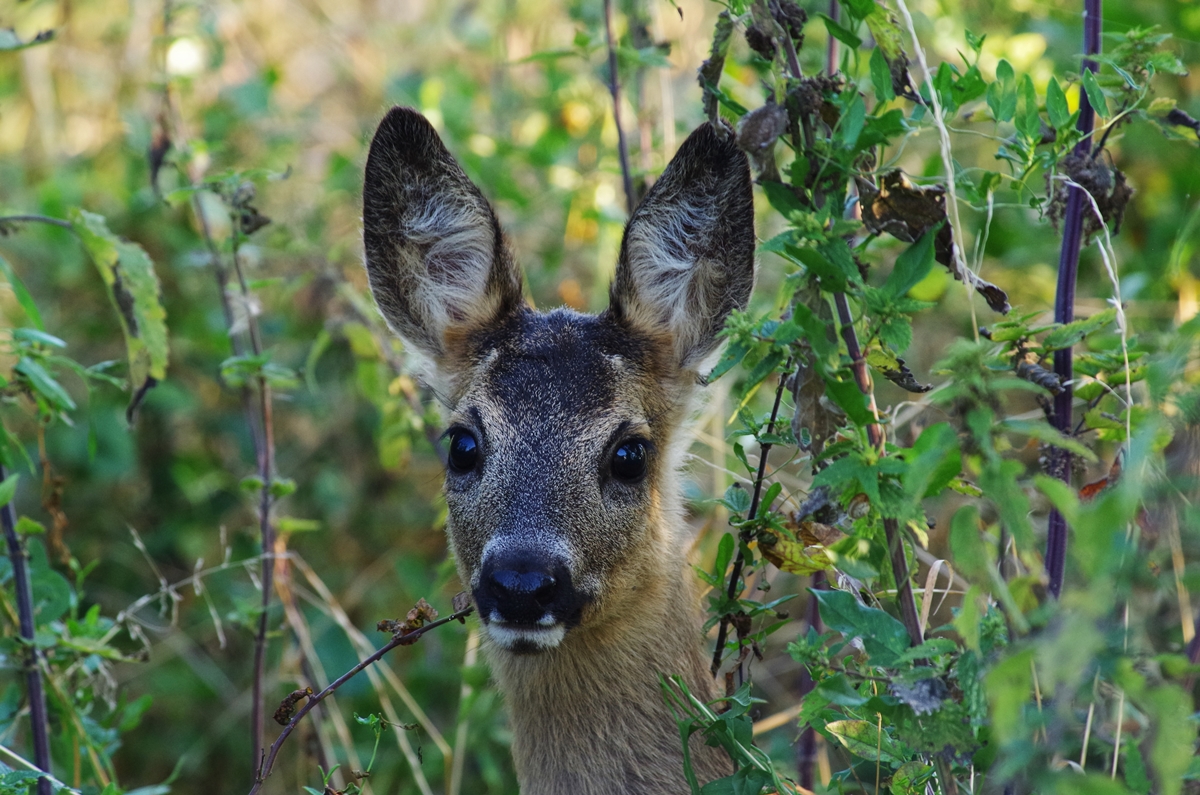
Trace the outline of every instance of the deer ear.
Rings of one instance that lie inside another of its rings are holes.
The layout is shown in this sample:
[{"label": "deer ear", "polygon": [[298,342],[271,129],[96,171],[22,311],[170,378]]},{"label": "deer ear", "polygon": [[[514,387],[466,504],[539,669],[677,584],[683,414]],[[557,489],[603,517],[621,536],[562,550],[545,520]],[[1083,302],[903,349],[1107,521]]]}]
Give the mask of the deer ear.
[{"label": "deer ear", "polygon": [[735,144],[732,135],[725,136],[708,123],[691,134],[632,216],[626,228],[615,278],[610,291],[610,312],[619,320],[646,334],[670,334],[679,367],[695,370],[718,345],[717,335],[730,311],[746,307],[753,286],[755,241],[752,186],[748,160]]},{"label": "deer ear", "polygon": [[495,322],[500,316],[517,310],[522,300],[521,275],[508,251],[502,233],[491,207],[446,149],[431,124],[414,109],[395,107],[384,117],[372,141],[366,165],[363,194],[364,249],[369,282],[376,301],[390,326],[410,345],[436,362],[447,355],[447,333],[469,331]]}]

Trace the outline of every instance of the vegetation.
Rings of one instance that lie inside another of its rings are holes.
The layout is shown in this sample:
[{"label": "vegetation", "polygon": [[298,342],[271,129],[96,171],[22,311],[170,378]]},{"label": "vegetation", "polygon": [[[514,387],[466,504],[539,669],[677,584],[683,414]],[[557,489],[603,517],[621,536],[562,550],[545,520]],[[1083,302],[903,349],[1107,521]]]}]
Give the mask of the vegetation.
[{"label": "vegetation", "polygon": [[[1195,72],[1200,16],[1189,3],[1108,3],[1085,38],[1079,4],[822,3],[576,2],[201,4],[32,1],[0,8],[0,369],[3,669],[0,685],[0,792],[250,792],[270,748],[269,792],[514,792],[506,725],[441,536],[439,419],[368,298],[358,253],[360,164],[380,110],[395,102],[420,108],[496,206],[525,263],[533,303],[602,309],[627,208],[696,123],[723,119],[752,157],[760,189],[760,274],[755,304],[727,324],[728,348],[712,374],[689,478],[698,577],[707,584],[714,669],[729,698],[706,706],[661,672],[683,736],[699,731],[731,753],[739,772],[702,792],[1179,792],[1196,788],[1194,688],[1200,649],[1190,592],[1200,586],[1200,465],[1195,174],[1200,173]],[[386,644],[391,651],[317,704],[314,695]]]}]

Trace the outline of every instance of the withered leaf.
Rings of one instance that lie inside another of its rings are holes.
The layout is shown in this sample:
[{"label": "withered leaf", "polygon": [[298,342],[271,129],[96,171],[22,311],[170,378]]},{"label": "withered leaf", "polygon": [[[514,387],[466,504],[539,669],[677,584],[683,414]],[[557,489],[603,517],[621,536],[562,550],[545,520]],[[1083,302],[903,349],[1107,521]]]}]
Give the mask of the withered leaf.
[{"label": "withered leaf", "polygon": [[703,93],[703,104],[706,116],[714,125],[718,117],[718,97],[715,92],[720,80],[733,29],[732,19],[728,11],[723,11],[718,15],[713,37],[713,43],[709,58],[704,61],[698,71],[698,81]]},{"label": "withered leaf", "polygon": [[1022,358],[1016,365],[1015,372],[1018,377],[1031,382],[1046,389],[1055,395],[1062,393],[1064,388],[1060,377],[1055,373],[1043,367],[1035,361],[1031,361]]},{"label": "withered leaf", "polygon": [[[941,185],[924,188],[914,185],[901,170],[897,169],[883,175],[877,188],[862,178],[858,181],[864,226],[876,234],[885,232],[905,242],[914,242],[934,226],[946,220],[945,189]],[[949,270],[956,280],[966,282],[983,297],[992,310],[1006,315],[1011,309],[1006,292],[961,266],[954,255],[954,241],[950,225],[946,222],[938,232],[935,241],[935,259]]]},{"label": "withered leaf", "polygon": [[900,682],[894,682],[888,686],[892,694],[907,704],[918,715],[930,714],[940,708],[947,694],[947,687],[940,679],[930,678],[907,684]]},{"label": "withered leaf", "polygon": [[272,718],[280,725],[287,725],[291,719],[295,711],[296,706],[299,701],[313,694],[312,687],[306,687],[303,689],[298,689],[291,692],[284,698],[275,712]]},{"label": "withered leaf", "polygon": [[[828,402],[821,399],[825,396],[826,382],[814,368],[801,365],[793,379],[792,390],[795,406],[795,410],[791,423],[793,433],[803,450],[821,450],[826,440],[836,433],[841,424],[839,416],[834,413]],[[806,429],[808,441],[804,442]]]},{"label": "withered leaf", "polygon": [[[472,605],[472,599],[470,594],[464,590],[456,593],[452,600],[452,605],[454,613],[459,613],[469,609]],[[465,618],[460,617],[459,621],[465,624]]]}]

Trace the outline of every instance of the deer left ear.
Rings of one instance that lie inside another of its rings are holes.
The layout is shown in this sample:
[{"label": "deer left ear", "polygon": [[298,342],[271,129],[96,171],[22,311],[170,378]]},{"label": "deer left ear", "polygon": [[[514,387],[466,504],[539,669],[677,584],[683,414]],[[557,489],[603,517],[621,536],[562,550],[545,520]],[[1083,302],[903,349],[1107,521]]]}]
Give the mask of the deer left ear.
[{"label": "deer left ear", "polygon": [[644,200],[634,212],[626,228],[615,278],[610,290],[610,313],[619,321],[650,335],[670,334],[677,363],[682,369],[695,369],[718,347],[718,334],[731,310],[746,308],[753,287],[755,238],[751,174],[747,158],[736,146],[732,135],[724,136],[710,124],[703,125],[690,135]]}]

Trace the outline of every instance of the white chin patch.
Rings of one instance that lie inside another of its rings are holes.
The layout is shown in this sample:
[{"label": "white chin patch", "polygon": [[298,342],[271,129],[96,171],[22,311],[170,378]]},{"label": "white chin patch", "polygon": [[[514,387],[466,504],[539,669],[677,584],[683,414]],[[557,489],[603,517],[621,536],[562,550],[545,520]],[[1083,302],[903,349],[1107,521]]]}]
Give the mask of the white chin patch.
[{"label": "white chin patch", "polygon": [[523,652],[524,651],[545,650],[557,647],[565,637],[566,627],[560,623],[547,626],[531,627],[527,625],[516,625],[492,621],[486,625],[487,635],[496,645],[507,650]]}]

